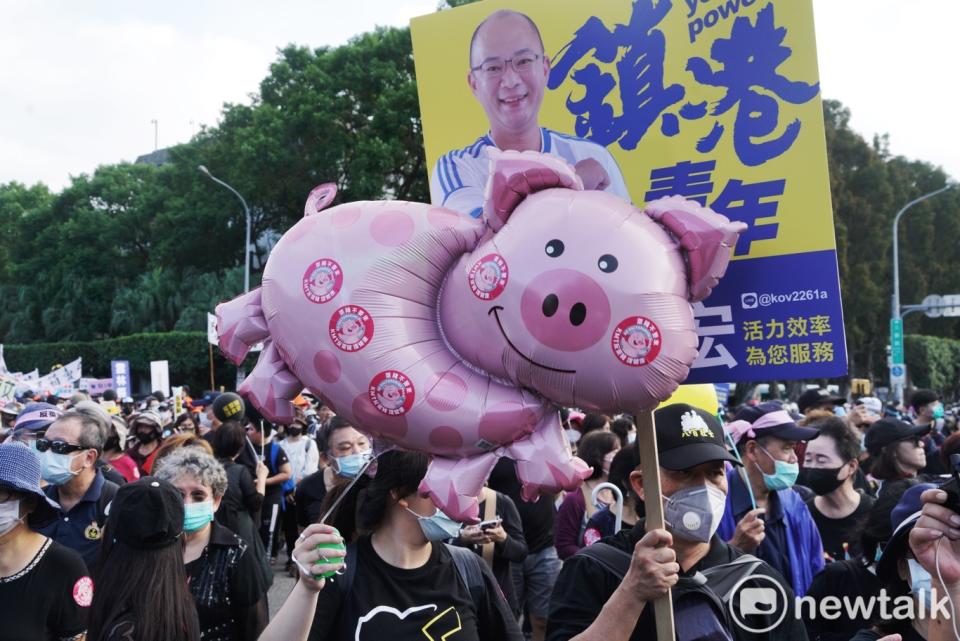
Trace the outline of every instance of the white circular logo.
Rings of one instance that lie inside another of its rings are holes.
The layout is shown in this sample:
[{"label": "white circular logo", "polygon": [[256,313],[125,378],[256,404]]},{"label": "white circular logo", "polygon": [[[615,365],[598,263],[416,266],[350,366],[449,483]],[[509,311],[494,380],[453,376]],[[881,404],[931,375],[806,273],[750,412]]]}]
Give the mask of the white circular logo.
[{"label": "white circular logo", "polygon": [[[729,606],[730,613],[734,623],[743,630],[756,634],[764,634],[776,628],[785,618],[790,607],[785,590],[775,579],[769,576],[760,574],[753,574],[742,578],[735,584],[730,593]],[[758,615],[765,616],[774,622],[763,628],[753,628],[746,623],[745,618],[752,615]],[[754,581],[762,583],[770,583],[772,587],[742,586],[748,581]],[[774,620],[774,616],[779,609],[780,615]]]},{"label": "white circular logo", "polygon": [[698,514],[692,511],[688,511],[683,515],[682,519],[684,527],[691,531],[699,530],[701,523],[701,519]]}]

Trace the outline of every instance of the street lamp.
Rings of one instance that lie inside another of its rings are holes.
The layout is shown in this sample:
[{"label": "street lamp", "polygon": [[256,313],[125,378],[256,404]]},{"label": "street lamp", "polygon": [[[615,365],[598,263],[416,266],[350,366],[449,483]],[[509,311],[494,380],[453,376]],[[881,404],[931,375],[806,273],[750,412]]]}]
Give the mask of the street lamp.
[{"label": "street lamp", "polygon": [[[897,213],[893,222],[893,283],[892,306],[892,320],[898,321],[902,319],[901,313],[899,279],[898,227],[899,221],[909,208],[919,203],[954,187],[957,183],[948,182],[945,186],[921,196],[911,201],[902,207]],[[895,390],[895,396],[898,402],[902,401],[902,387],[898,383]]]},{"label": "street lamp", "polygon": [[250,255],[251,233],[251,219],[249,209],[243,197],[232,187],[228,184],[214,176],[210,172],[204,165],[198,165],[198,170],[215,182],[232,192],[241,202],[244,209],[246,220],[245,264],[244,279],[244,292],[249,292],[249,287]]}]

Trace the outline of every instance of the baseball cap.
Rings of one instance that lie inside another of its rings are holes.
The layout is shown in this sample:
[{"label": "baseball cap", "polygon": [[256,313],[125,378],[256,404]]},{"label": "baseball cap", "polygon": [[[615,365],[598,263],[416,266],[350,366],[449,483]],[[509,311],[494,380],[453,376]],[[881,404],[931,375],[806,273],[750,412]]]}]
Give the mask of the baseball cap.
[{"label": "baseball cap", "polygon": [[845,402],[845,398],[831,394],[826,389],[810,389],[801,394],[797,401],[798,408],[801,413],[805,413],[807,409],[818,405],[827,404],[839,405]]},{"label": "baseball cap", "polygon": [[184,516],[184,507],[183,500],[178,490],[171,483],[147,475],[134,482],[123,485],[118,489],[111,505],[109,522],[113,524],[113,537],[132,548],[139,550],[155,550],[177,543],[183,532]]},{"label": "baseball cap", "polygon": [[723,439],[723,429],[717,418],[697,407],[684,403],[676,403],[660,408],[654,412],[657,445],[660,466],[670,470],[685,470],[710,461],[727,461],[739,465],[739,461],[726,449]]},{"label": "baseball cap", "polygon": [[897,579],[897,561],[905,557],[910,532],[920,517],[922,508],[921,495],[924,491],[938,487],[931,483],[920,483],[908,488],[902,495],[890,515],[890,519],[893,529],[893,533],[884,548],[881,556],[877,564],[877,576],[883,580]]},{"label": "baseball cap", "polygon": [[789,410],[782,401],[775,400],[771,400],[753,405],[744,405],[739,408],[734,416],[734,420],[744,420],[752,424],[763,415],[779,411],[787,411],[796,422],[800,420],[804,417]]},{"label": "baseball cap", "polygon": [[12,441],[0,444],[0,486],[14,491],[32,495],[40,499],[34,511],[31,515],[31,522],[39,525],[47,523],[55,518],[60,506],[45,494],[40,487],[41,473],[41,465],[39,457],[31,449],[21,442]]},{"label": "baseball cap", "polygon": [[163,425],[163,421],[158,412],[151,410],[145,410],[133,415],[129,422],[129,426],[132,431],[138,423],[151,423],[155,425],[156,429],[161,429]]},{"label": "baseball cap", "polygon": [[882,401],[878,398],[874,397],[862,397],[856,401],[856,405],[862,405],[868,412],[877,416],[883,416],[884,410]]},{"label": "baseball cap", "polygon": [[766,436],[772,436],[789,441],[809,441],[820,435],[816,428],[798,426],[791,414],[784,410],[778,410],[763,415],[751,423],[745,420],[739,420],[729,423],[725,429],[735,443],[739,443],[745,439],[749,440]]},{"label": "baseball cap", "polygon": [[48,426],[61,417],[63,413],[60,409],[53,405],[45,402],[28,403],[23,409],[18,416],[14,426],[14,431],[21,430],[38,431],[45,430]]},{"label": "baseball cap", "polygon": [[864,445],[871,456],[878,456],[884,447],[895,442],[926,434],[931,430],[931,425],[914,425],[895,418],[883,418],[869,427],[866,432]]}]

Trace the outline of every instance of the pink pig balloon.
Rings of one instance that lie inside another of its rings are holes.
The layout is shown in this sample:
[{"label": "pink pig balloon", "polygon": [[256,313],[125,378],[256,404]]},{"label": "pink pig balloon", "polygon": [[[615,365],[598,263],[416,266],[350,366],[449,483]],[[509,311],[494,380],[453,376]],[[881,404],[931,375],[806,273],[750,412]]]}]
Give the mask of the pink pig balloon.
[{"label": "pink pig balloon", "polygon": [[282,237],[266,264],[262,287],[217,307],[221,350],[239,364],[253,344],[264,340],[264,353],[240,389],[271,421],[286,422],[293,418],[292,399],[306,386],[377,441],[434,455],[421,488],[453,519],[476,522],[480,489],[499,456],[515,459],[525,498],[576,488],[591,470],[570,453],[554,404],[608,411],[657,407],[686,377],[698,349],[690,302],[704,299],[723,274],[742,225],[676,196],[657,200],[642,211],[607,193],[584,190],[572,167],[557,158],[530,152],[494,152],[482,220],[423,204],[391,201],[348,203],[317,215],[333,198],[336,188],[321,185],[309,195],[304,218]]}]

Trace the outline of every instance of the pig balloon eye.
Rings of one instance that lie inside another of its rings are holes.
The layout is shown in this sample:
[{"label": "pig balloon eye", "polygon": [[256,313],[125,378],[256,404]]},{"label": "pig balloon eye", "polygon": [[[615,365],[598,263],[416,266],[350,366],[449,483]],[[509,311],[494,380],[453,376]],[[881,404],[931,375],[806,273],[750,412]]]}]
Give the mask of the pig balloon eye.
[{"label": "pig balloon eye", "polygon": [[561,240],[557,239],[553,239],[546,244],[545,248],[545,252],[548,256],[553,257],[558,257],[563,254],[565,248],[564,244]]},{"label": "pig balloon eye", "polygon": [[618,267],[618,262],[617,258],[609,254],[605,254],[600,257],[598,261],[598,266],[600,270],[606,273],[613,273]]}]

